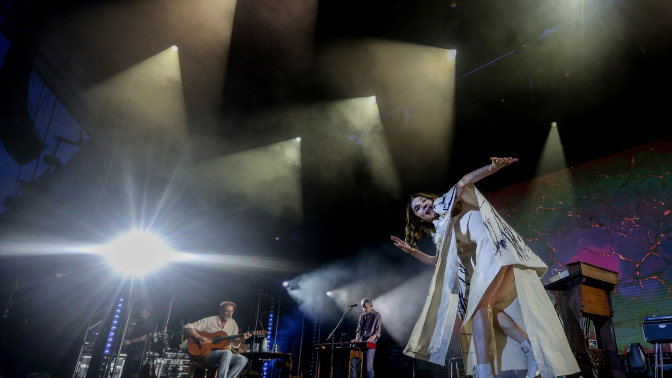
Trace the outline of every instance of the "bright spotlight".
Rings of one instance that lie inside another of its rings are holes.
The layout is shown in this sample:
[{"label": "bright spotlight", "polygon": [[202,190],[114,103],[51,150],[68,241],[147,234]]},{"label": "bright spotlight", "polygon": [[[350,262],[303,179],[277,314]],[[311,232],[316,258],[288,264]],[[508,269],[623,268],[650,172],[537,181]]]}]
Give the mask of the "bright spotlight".
[{"label": "bright spotlight", "polygon": [[284,283],[283,281],[283,286],[290,292],[294,291],[299,289],[299,286],[297,282],[293,281],[285,281]]},{"label": "bright spotlight", "polygon": [[178,47],[176,45],[172,45],[171,48],[173,51],[178,51]]},{"label": "bright spotlight", "polygon": [[296,140],[296,141],[300,142],[301,141],[301,137],[297,137]]},{"label": "bright spotlight", "polygon": [[109,264],[118,271],[128,275],[141,276],[152,271],[157,269],[166,263],[177,259],[177,254],[169,249],[158,237],[152,234],[141,231],[134,231],[121,237],[108,245],[99,248],[98,253],[105,255]]},{"label": "bright spotlight", "polygon": [[446,53],[446,59],[451,62],[455,60],[456,54],[456,50],[452,49],[453,50],[447,50]]},{"label": "bright spotlight", "polygon": [[332,295],[331,291],[330,291],[326,292],[327,297],[328,296],[331,296]]},{"label": "bright spotlight", "polygon": [[375,103],[376,101],[376,96],[371,96],[369,100],[371,101],[369,102]]},{"label": "bright spotlight", "polygon": [[560,136],[560,131],[556,122],[552,122],[538,162],[535,174],[537,177],[551,173],[565,170],[568,167],[566,157]]}]

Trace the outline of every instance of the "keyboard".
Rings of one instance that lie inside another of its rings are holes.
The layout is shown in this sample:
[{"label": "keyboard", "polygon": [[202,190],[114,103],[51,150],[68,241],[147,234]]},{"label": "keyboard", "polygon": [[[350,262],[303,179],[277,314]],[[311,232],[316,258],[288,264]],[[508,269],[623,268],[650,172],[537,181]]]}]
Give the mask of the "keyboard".
[{"label": "keyboard", "polygon": [[672,315],[656,316],[652,316],[644,317],[642,322],[643,324],[660,323],[672,323]]}]

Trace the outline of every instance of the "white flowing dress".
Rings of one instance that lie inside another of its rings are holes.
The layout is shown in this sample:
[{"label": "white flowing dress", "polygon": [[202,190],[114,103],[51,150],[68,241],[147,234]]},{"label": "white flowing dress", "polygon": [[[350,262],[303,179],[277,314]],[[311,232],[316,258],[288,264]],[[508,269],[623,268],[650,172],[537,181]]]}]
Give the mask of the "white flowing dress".
[{"label": "white flowing dress", "polygon": [[[509,315],[528,335],[543,378],[575,373],[579,370],[556,312],[540,280],[547,270],[546,264],[527,247],[523,240],[502,218],[473,185],[465,189],[461,199],[464,208],[458,215],[450,216],[455,200],[456,186],[434,202],[434,211],[441,217],[434,221],[436,232],[433,236],[437,249],[438,258],[425,304],[404,351],[405,355],[444,365],[448,348],[457,316],[461,319],[460,339],[466,371],[471,372],[476,361],[472,335],[472,316],[484,293],[502,267],[512,265],[516,282],[491,306]],[[494,336],[489,348],[495,371],[525,370],[528,365],[518,343],[504,335],[499,328],[493,327]],[[492,312],[489,308],[490,321],[492,326]]]}]

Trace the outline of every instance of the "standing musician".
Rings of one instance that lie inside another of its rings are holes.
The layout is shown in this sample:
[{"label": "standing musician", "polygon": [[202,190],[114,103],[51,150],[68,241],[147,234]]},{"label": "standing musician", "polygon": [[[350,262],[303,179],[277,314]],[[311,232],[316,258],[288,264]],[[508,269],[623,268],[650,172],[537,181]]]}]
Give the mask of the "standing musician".
[{"label": "standing musician", "polygon": [[[196,340],[202,345],[212,341],[209,339],[198,332],[212,333],[223,331],[228,335],[235,335],[239,333],[239,328],[236,322],[232,317],[236,307],[235,303],[228,301],[223,301],[219,307],[219,315],[208,317],[195,322],[186,324],[182,329],[185,333]],[[243,369],[247,363],[247,358],[241,355],[234,353],[230,350],[212,350],[201,362],[205,365],[218,367],[218,378],[236,378]],[[233,339],[230,345],[234,348],[239,348],[244,339],[249,339],[252,335],[247,332],[241,338]]]},{"label": "standing musician", "polygon": [[[369,342],[376,343],[381,335],[382,320],[380,313],[374,310],[372,301],[368,298],[364,298],[361,302],[363,312],[359,318],[356,334],[356,338],[351,342]],[[376,349],[368,349],[364,351],[364,369],[366,378],[374,378],[374,373],[373,362]],[[359,377],[359,358],[353,358],[351,361],[351,377]]]},{"label": "standing musician", "polygon": [[151,305],[145,303],[140,306],[137,314],[139,319],[128,336],[123,342],[127,355],[127,359],[122,373],[122,377],[131,377],[136,378],[140,376],[149,377],[149,364],[142,365],[144,358],[148,351],[149,338],[156,330],[157,325],[156,321],[151,318]]}]

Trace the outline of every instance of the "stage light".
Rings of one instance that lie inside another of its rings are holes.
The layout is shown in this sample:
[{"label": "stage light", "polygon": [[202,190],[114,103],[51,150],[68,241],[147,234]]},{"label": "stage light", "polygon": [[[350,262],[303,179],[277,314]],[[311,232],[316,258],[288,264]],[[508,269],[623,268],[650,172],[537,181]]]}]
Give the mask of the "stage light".
[{"label": "stage light", "polygon": [[[107,105],[110,113],[122,114],[129,127],[139,132],[149,131],[171,136],[179,140],[184,137],[186,130],[186,111],[179,58],[178,47],[174,45],[126,69],[87,89],[86,97],[90,96],[98,101]],[[135,90],[129,91],[129,86]]]},{"label": "stage light", "polygon": [[300,142],[301,141],[301,137],[297,137],[296,140],[296,141]]},{"label": "stage light", "polygon": [[376,96],[371,96],[369,100],[371,101],[369,102],[375,103],[376,101]]},{"label": "stage light", "polygon": [[96,248],[96,253],[104,255],[107,259],[108,263],[118,271],[125,274],[137,276],[141,276],[154,270],[157,269],[166,263],[178,259],[178,254],[172,251],[155,235],[141,231],[134,231],[121,237],[108,245]]},{"label": "stage light", "polygon": [[552,122],[538,162],[535,174],[536,178],[550,173],[564,171],[567,167],[566,156],[560,135],[561,130],[558,126],[557,122]]},{"label": "stage light", "polygon": [[452,50],[452,49],[446,51],[446,59],[451,62],[455,60],[456,56],[456,50]]},{"label": "stage light", "polygon": [[292,292],[298,290],[299,288],[299,282],[295,280],[291,280],[293,281],[284,281],[282,285],[285,287],[288,292]]},{"label": "stage light", "polygon": [[[118,322],[117,320],[113,320],[111,328],[110,326],[110,330],[108,333],[108,339],[103,352],[105,356],[109,355],[111,352],[112,345],[115,338],[117,328],[115,324],[119,323]],[[123,296],[118,299],[116,313],[117,311],[118,313],[123,306],[124,300]],[[117,318],[117,316],[114,317]]]},{"label": "stage light", "polygon": [[[295,137],[284,141],[207,160],[201,161],[184,171],[184,175],[180,179],[189,180],[196,185],[194,189],[205,195],[212,193],[215,197],[227,201],[243,201],[259,207],[263,212],[267,212],[276,217],[281,217],[287,221],[298,224],[303,216],[303,208],[301,177],[302,172],[301,145]],[[273,186],[273,190],[266,189],[269,183]],[[217,200],[212,205],[217,207]],[[222,177],[228,178],[223,181]]]},{"label": "stage light", "polygon": [[327,294],[326,295],[331,297],[332,295],[333,294],[329,291],[325,293]]}]

